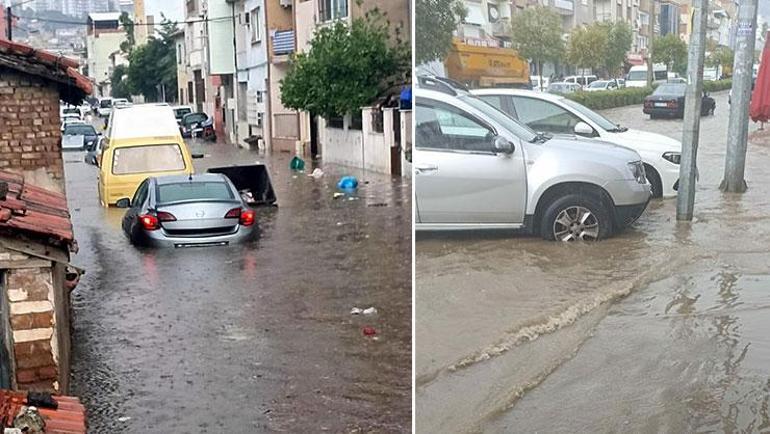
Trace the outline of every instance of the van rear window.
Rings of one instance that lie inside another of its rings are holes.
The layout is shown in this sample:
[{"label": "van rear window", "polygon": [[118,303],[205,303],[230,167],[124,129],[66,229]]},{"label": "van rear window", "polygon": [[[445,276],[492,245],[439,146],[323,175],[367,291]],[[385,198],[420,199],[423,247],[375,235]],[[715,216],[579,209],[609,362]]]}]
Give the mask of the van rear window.
[{"label": "van rear window", "polygon": [[178,171],[186,168],[184,159],[179,145],[175,144],[158,144],[158,145],[127,147],[119,148],[115,149],[113,157],[112,173],[116,175],[134,174],[148,172]]}]

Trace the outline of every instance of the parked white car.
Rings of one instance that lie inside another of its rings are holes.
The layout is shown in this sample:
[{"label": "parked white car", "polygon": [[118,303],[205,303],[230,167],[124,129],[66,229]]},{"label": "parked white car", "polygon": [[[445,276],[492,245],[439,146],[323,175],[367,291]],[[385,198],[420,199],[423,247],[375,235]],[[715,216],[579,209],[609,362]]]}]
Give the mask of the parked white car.
[{"label": "parked white car", "polygon": [[600,114],[593,111],[578,103],[558,95],[513,89],[482,89],[472,91],[477,96],[536,131],[554,134],[565,134],[589,137],[630,148],[639,153],[645,166],[647,177],[651,184],[654,197],[674,197],[678,188],[679,166],[682,145],[679,141],[660,134],[628,129],[612,122]]},{"label": "parked white car", "polygon": [[598,80],[591,83],[583,89],[588,92],[605,91],[617,90],[619,87],[618,83],[614,80]]}]

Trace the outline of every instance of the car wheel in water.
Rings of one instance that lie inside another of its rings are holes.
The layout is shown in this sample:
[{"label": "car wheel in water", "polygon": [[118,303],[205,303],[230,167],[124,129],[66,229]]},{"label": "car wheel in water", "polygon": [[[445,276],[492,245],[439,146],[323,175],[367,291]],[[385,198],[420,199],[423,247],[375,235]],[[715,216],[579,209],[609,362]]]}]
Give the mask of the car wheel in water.
[{"label": "car wheel in water", "polygon": [[541,235],[545,240],[574,241],[597,241],[608,237],[611,233],[611,225],[610,214],[601,201],[592,196],[575,193],[556,199],[545,211],[541,226]]},{"label": "car wheel in water", "polygon": [[651,185],[652,197],[657,198],[662,197],[662,182],[660,177],[656,170],[649,165],[644,164],[645,171],[647,178]]}]

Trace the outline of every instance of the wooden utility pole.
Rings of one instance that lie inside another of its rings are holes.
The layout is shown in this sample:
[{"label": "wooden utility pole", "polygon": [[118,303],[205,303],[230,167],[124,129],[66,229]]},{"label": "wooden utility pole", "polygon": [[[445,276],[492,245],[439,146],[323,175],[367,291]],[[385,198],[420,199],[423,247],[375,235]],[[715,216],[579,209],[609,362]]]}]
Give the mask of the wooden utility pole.
[{"label": "wooden utility pole", "polygon": [[757,22],[758,0],[742,0],[739,5],[736,39],[736,47],[733,70],[733,88],[727,139],[727,147],[724,178],[720,186],[721,191],[737,193],[745,192],[748,187],[744,178],[747,148],[749,119],[749,109],[753,76],[753,65]]},{"label": "wooden utility pole", "polygon": [[703,77],[708,9],[708,0],[693,0],[693,23],[688,55],[687,86],[685,97],[685,105],[679,185],[677,200],[677,221],[691,221],[693,217],[696,175],[697,171],[696,164],[702,101]]}]

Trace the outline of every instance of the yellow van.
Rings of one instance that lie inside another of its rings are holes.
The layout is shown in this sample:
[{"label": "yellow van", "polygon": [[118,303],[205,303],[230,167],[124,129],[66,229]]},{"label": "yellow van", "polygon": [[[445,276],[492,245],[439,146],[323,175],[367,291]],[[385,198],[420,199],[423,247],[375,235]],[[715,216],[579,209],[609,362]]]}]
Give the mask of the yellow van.
[{"label": "yellow van", "polygon": [[148,177],[177,174],[190,174],[194,172],[191,154],[179,131],[173,111],[170,106],[163,104],[148,104],[115,109],[111,115],[105,136],[104,147],[99,164],[98,188],[100,200],[103,206],[113,205],[121,199],[132,199],[136,190],[141,182]]}]

